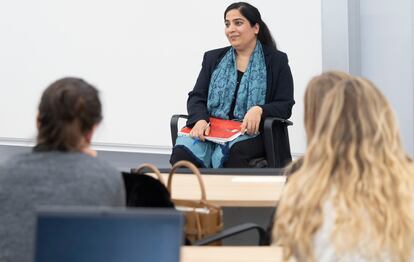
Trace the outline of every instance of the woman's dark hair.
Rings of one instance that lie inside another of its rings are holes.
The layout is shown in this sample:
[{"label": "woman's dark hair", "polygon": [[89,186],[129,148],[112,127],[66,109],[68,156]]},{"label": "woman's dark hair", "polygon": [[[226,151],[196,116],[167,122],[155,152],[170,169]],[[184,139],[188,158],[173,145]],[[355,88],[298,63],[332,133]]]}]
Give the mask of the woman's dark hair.
[{"label": "woman's dark hair", "polygon": [[64,151],[75,151],[79,150],[86,133],[92,130],[94,126],[102,120],[102,114],[101,103],[99,97],[98,90],[84,80],[77,78],[63,78],[52,83],[43,93],[38,109],[38,129],[37,144],[34,151],[49,151],[53,150]]},{"label": "woman's dark hair", "polygon": [[257,38],[262,44],[272,47],[277,50],[276,44],[267,26],[262,19],[260,13],[257,8],[248,3],[244,2],[237,2],[232,4],[227,7],[224,13],[224,20],[228,12],[235,9],[239,10],[242,15],[246,17],[252,27],[257,24],[259,25],[259,32]]}]

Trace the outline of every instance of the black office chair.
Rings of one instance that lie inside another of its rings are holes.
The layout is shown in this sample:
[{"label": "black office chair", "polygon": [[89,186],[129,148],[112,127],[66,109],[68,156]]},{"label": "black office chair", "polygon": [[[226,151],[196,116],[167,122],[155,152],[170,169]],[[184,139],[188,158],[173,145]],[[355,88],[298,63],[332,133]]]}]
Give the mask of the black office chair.
[{"label": "black office chair", "polygon": [[[252,159],[249,164],[250,167],[261,167],[278,168],[282,168],[292,161],[289,140],[288,131],[287,127],[294,124],[290,121],[285,119],[273,117],[268,117],[270,118],[265,118],[263,129],[263,136],[265,147],[266,156],[262,158]],[[177,137],[178,127],[178,122],[181,117],[186,119],[189,117],[186,115],[180,114],[176,114],[171,117],[170,125],[172,144],[174,148]]]},{"label": "black office chair", "polygon": [[201,246],[208,245],[217,241],[223,240],[230,237],[252,230],[257,230],[258,236],[258,243],[256,243],[260,246],[269,245],[269,243],[267,243],[267,239],[266,232],[262,227],[254,223],[245,223],[226,229],[225,229],[218,233],[211,236],[206,237],[193,243],[192,244],[192,245],[197,246]]}]

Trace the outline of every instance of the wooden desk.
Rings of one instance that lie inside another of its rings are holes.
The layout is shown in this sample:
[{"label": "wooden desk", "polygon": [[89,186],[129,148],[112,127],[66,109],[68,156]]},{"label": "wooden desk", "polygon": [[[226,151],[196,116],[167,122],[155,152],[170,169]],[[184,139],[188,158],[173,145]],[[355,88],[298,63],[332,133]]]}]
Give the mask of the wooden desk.
[{"label": "wooden desk", "polygon": [[260,246],[229,246],[215,247],[203,246],[199,247],[195,246],[185,246],[181,248],[181,262],[212,262],[210,261],[219,262],[251,262],[255,261],[266,262],[275,262],[282,261],[282,250],[280,247],[268,246],[258,247]]},{"label": "wooden desk", "polygon": [[[280,197],[285,181],[285,176],[248,176],[244,175],[240,176],[234,175],[203,175],[203,179],[206,189],[207,200],[222,207],[274,207],[277,203]],[[173,178],[172,191],[172,197],[178,199],[192,199],[196,200],[200,199],[200,191],[197,179],[195,176],[187,174],[175,174]],[[169,174],[163,174],[166,182]]]}]

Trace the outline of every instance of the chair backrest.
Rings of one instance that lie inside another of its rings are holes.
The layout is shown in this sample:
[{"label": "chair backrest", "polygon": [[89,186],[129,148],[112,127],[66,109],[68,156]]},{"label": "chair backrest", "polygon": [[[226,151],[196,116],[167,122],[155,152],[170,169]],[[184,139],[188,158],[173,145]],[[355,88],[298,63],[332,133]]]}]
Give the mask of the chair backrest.
[{"label": "chair backrest", "polygon": [[174,208],[174,204],[171,200],[170,194],[167,189],[165,185],[157,179],[152,177],[148,175],[143,174],[134,172],[122,172],[123,179],[125,184],[127,200],[127,206],[132,207],[154,207],[163,208],[165,207]]},{"label": "chair backrest", "polygon": [[265,118],[263,127],[264,131],[264,135],[263,140],[265,145],[266,157],[268,167],[275,168],[283,168],[292,161],[289,139],[288,130],[288,126],[293,124],[291,121],[279,118],[272,118],[268,117],[270,118]]},{"label": "chair backrest", "polygon": [[38,211],[35,262],[80,262],[84,261],[93,262],[162,261],[179,262],[180,247],[183,240],[183,219],[182,214],[172,209],[137,209],[113,208],[47,207]]}]

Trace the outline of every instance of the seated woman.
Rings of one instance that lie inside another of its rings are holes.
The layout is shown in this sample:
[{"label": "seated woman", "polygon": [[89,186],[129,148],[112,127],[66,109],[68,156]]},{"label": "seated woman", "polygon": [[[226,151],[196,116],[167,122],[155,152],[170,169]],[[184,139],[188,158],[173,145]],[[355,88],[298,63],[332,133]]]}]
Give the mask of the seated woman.
[{"label": "seated woman", "polygon": [[97,153],[89,148],[93,134],[102,118],[101,103],[96,89],[82,79],[72,78],[64,78],[53,83],[44,91],[38,109],[37,124],[38,130],[37,143],[31,153],[16,156],[12,158],[0,168],[0,261],[17,261],[21,262],[32,261],[34,243],[35,223],[35,211],[38,206],[51,205],[67,206],[71,205],[82,206],[125,206],[125,198],[124,185],[120,172],[99,159],[95,157]]},{"label": "seated woman", "polygon": [[[257,8],[247,3],[239,2],[229,5],[224,13],[225,33],[232,46],[209,51],[204,54],[202,68],[194,88],[189,94],[187,105],[189,118],[186,125],[193,128],[189,137],[178,137],[170,161],[172,165],[180,160],[188,160],[200,167],[247,167],[250,160],[259,157],[263,157],[265,153],[262,136],[260,132],[262,119],[266,117],[279,117],[287,119],[291,116],[291,110],[294,103],[293,94],[293,81],[286,54],[277,50],[275,43]],[[240,121],[242,130],[245,134],[228,143],[221,145],[205,141],[204,136],[210,133],[209,120],[210,116],[223,119],[234,119]]]},{"label": "seated woman", "polygon": [[299,169],[290,176],[278,206],[278,212],[274,228],[274,243],[282,246],[286,260],[293,255],[299,261],[413,261],[414,235],[413,193],[414,187],[414,163],[402,147],[399,132],[393,111],[386,99],[370,81],[360,78],[353,78],[339,82],[325,97],[302,163]]}]

